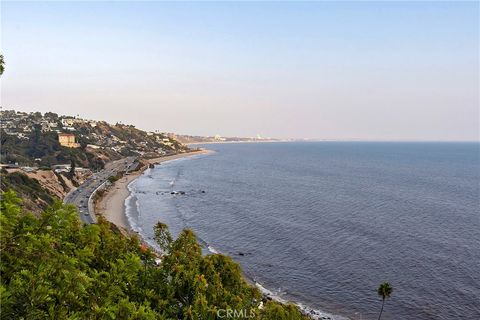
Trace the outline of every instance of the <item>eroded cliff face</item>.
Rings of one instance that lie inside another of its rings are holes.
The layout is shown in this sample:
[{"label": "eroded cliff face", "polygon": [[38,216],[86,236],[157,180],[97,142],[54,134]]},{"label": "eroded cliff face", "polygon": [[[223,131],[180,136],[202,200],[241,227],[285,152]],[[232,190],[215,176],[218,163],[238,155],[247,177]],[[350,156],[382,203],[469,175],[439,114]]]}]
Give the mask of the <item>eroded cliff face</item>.
[{"label": "eroded cliff face", "polygon": [[62,201],[66,194],[74,189],[85,181],[91,175],[91,171],[85,172],[76,172],[74,176],[70,179],[67,175],[56,173],[51,170],[39,170],[34,172],[24,173],[29,177],[38,180],[42,187],[47,190],[53,194]]},{"label": "eroded cliff face", "polygon": [[30,172],[25,172],[20,169],[8,169],[2,172],[2,180],[1,187],[2,191],[13,190],[22,198],[23,202],[22,206],[37,215],[56,200],[63,200],[67,193],[73,190],[92,175],[92,171],[77,171],[73,176],[68,173],[57,173],[52,170],[37,170]]}]

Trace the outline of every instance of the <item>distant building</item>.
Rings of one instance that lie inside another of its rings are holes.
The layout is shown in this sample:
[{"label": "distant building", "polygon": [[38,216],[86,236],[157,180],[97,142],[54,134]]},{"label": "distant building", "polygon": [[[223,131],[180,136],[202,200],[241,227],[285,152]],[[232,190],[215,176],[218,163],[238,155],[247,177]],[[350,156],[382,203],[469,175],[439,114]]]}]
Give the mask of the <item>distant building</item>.
[{"label": "distant building", "polygon": [[225,141],[226,139],[217,134],[216,136],[215,134],[214,140],[217,141]]},{"label": "distant building", "polygon": [[41,126],[41,130],[42,132],[46,132],[50,131],[50,127],[48,123],[42,123]]},{"label": "distant building", "polygon": [[16,132],[5,129],[4,132],[5,134],[10,135],[18,135],[18,133]]},{"label": "distant building", "polygon": [[58,165],[53,165],[51,166],[52,170],[53,170],[57,173],[68,172],[71,170],[71,165],[69,164],[56,164]]},{"label": "distant building", "polygon": [[67,127],[71,126],[75,123],[75,119],[71,118],[63,118],[65,119],[61,119],[61,122],[63,126]]},{"label": "distant building", "polygon": [[61,146],[72,148],[76,148],[80,147],[80,144],[75,142],[75,136],[74,134],[66,133],[59,133],[58,136],[58,140]]}]

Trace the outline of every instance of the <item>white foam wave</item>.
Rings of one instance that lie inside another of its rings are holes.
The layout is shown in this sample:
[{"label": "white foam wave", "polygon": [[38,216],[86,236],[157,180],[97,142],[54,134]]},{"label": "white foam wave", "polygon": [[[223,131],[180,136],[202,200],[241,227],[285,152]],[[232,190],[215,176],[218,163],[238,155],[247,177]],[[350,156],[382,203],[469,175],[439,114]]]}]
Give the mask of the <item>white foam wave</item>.
[{"label": "white foam wave", "polygon": [[130,194],[125,201],[125,214],[131,229],[138,234],[139,237],[151,247],[158,251],[160,250],[157,243],[153,240],[148,238],[143,232],[143,228],[140,227],[136,218],[135,218],[133,213],[134,213],[136,209],[137,214],[139,211],[139,205],[137,200],[135,196],[135,191],[129,188]]},{"label": "white foam wave", "polygon": [[214,254],[219,254],[219,250],[218,252],[216,249],[209,245],[207,245],[207,249],[210,250],[208,251]]},{"label": "white foam wave", "polygon": [[[348,320],[348,318],[341,316],[330,314],[326,312],[316,309],[310,307],[304,304],[300,303],[295,303],[299,308],[302,312],[304,314],[315,320]],[[255,285],[264,296],[273,300],[280,303],[285,304],[289,302],[281,297],[282,293],[275,293],[265,287],[259,283],[255,281]]]},{"label": "white foam wave", "polygon": [[139,229],[138,224],[133,214],[132,202],[135,202],[135,206],[136,206],[138,211],[138,206],[137,202],[135,198],[135,189],[131,182],[130,184],[127,185],[127,189],[129,190],[129,195],[125,200],[124,204],[125,210],[125,214],[127,218],[127,220],[131,229],[136,232],[139,232]]}]

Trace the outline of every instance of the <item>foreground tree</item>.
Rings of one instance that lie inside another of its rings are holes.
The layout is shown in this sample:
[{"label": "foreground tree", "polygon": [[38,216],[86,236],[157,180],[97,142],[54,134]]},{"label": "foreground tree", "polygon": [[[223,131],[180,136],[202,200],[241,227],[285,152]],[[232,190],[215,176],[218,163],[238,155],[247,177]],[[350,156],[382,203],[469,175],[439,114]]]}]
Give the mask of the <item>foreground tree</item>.
[{"label": "foreground tree", "polygon": [[384,305],[386,298],[389,298],[393,291],[393,289],[388,282],[385,282],[381,284],[377,290],[378,295],[382,297],[382,305],[380,313],[378,319],[379,320],[381,319],[381,316],[383,311]]},{"label": "foreground tree", "polygon": [[[191,230],[183,230],[175,240],[170,234],[166,225],[159,223],[156,227],[156,239],[164,252],[159,264],[160,255],[134,237],[126,237],[113,225],[100,218],[97,224],[85,225],[80,222],[76,207],[56,203],[37,217],[21,210],[20,201],[12,191],[0,194],[0,319],[192,319],[219,319],[219,311],[232,310],[242,313],[238,319],[249,319],[253,313],[258,320],[307,320],[294,305],[281,305],[273,301],[266,301],[255,287],[249,286],[241,275],[240,266],[229,257],[221,255],[203,255],[195,235]],[[266,307],[258,308],[262,299]]]}]

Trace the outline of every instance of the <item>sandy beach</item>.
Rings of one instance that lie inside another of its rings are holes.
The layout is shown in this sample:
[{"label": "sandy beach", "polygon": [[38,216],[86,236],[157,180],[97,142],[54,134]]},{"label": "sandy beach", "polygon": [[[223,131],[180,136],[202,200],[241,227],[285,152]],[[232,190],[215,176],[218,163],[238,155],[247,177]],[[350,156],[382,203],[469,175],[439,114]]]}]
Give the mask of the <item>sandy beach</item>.
[{"label": "sandy beach", "polygon": [[[123,177],[114,183],[106,192],[100,201],[96,205],[95,211],[97,215],[102,215],[108,220],[127,232],[131,230],[125,212],[125,201],[130,193],[127,187],[129,183],[140,176],[148,166],[144,166],[139,170]],[[146,160],[150,164],[157,164],[168,161],[191,156],[208,153],[211,151],[205,150],[179,154]]]}]

